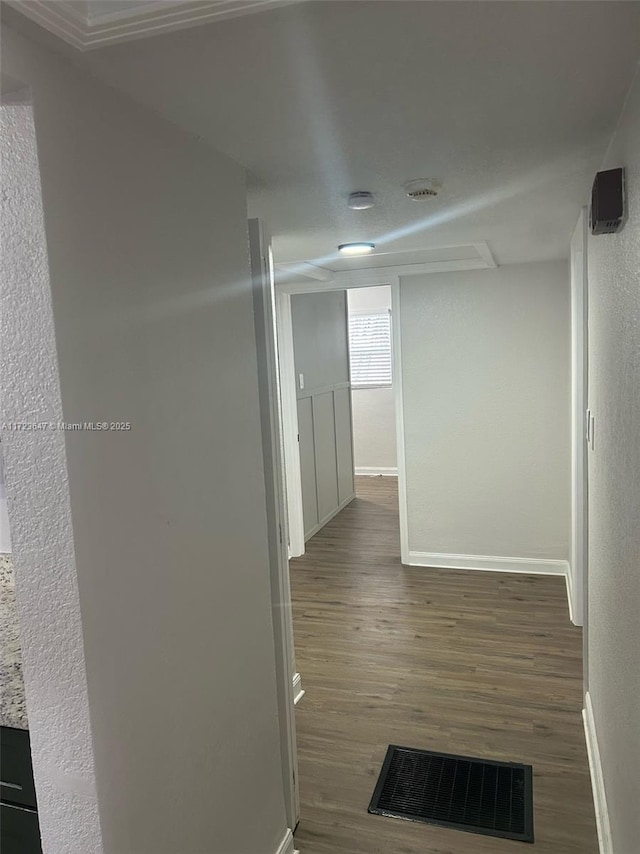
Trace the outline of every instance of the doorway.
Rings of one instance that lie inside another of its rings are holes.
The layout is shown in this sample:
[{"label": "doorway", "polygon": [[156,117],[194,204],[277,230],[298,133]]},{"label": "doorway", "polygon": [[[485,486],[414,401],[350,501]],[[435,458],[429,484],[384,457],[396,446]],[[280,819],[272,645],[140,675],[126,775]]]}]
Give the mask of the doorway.
[{"label": "doorway", "polygon": [[305,543],[355,498],[347,311],[347,296],[345,291],[331,291],[322,293],[297,294],[292,296],[292,329],[296,386],[295,390],[304,534]]},{"label": "doorway", "polygon": [[[407,563],[406,495],[404,477],[404,445],[399,308],[400,298],[399,280],[390,276],[379,281],[367,281],[345,276],[329,283],[311,283],[307,285],[279,285],[277,291],[277,328],[280,368],[285,476],[287,492],[289,540],[289,557],[299,557],[305,553],[305,542],[353,500],[357,492],[357,476],[397,477],[402,562]],[[317,361],[324,362],[319,371]]]},{"label": "doorway", "polygon": [[291,298],[301,490],[305,542],[312,538],[335,516],[342,512],[364,490],[363,478],[388,477],[397,481],[396,436],[391,324],[391,287],[387,286],[298,294]]},{"label": "doorway", "polygon": [[351,389],[354,471],[356,476],[356,496],[360,477],[398,477],[397,458],[391,317],[391,286],[376,287],[351,289],[347,293],[348,333]]}]

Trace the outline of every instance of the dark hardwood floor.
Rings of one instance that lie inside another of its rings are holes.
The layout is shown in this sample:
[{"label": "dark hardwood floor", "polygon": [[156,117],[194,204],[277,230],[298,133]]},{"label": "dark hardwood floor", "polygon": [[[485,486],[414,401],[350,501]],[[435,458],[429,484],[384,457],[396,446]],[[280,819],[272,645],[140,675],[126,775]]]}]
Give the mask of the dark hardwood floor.
[{"label": "dark hardwood floor", "polygon": [[[597,854],[598,847],[581,712],[581,631],[570,624],[563,578],[407,567],[400,564],[396,479],[390,478],[357,478],[357,498],[307,544],[307,554],[291,563],[297,665],[306,693],[296,710],[302,819],[294,838],[301,854],[520,854],[532,849],[542,854]],[[367,814],[367,809],[388,743],[534,765],[534,845]]]}]

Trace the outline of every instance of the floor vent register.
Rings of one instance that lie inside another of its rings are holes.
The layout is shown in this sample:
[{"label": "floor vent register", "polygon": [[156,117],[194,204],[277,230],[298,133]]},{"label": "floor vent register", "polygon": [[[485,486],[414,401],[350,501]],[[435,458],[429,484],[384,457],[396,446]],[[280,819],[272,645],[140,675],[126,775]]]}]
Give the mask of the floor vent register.
[{"label": "floor vent register", "polygon": [[532,767],[528,765],[487,760],[390,745],[369,807],[369,813],[452,828],[497,837],[533,843],[533,828]]}]

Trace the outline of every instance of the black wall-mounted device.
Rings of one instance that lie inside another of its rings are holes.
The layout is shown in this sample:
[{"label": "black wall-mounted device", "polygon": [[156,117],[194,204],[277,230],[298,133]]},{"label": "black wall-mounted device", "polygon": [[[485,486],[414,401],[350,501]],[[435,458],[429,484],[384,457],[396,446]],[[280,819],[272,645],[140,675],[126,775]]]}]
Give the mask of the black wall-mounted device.
[{"label": "black wall-mounted device", "polygon": [[615,233],[623,226],[625,211],[625,185],[623,168],[617,168],[597,173],[593,184],[591,202],[590,219],[591,231],[594,235]]}]

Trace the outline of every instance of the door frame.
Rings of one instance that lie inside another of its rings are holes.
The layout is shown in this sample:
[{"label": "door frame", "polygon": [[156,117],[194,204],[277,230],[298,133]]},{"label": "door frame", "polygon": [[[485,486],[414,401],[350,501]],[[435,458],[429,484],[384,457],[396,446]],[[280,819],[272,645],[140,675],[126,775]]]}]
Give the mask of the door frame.
[{"label": "door frame", "polygon": [[288,550],[289,558],[300,557],[305,551],[301,465],[299,452],[297,403],[293,335],[293,325],[291,300],[292,292],[276,287],[276,320],[281,396],[282,428],[284,455],[284,472],[286,487],[288,522]]},{"label": "door frame", "polygon": [[270,242],[259,219],[251,219],[248,223],[249,247],[255,328],[261,427],[263,450],[272,614],[276,668],[276,680],[284,802],[289,829],[293,832],[300,818],[295,717],[296,686],[296,672],[287,540],[288,534],[286,491],[284,480],[282,430],[275,311],[274,269]]},{"label": "door frame", "polygon": [[311,281],[276,284],[277,328],[281,388],[282,422],[289,531],[289,557],[298,557],[305,553],[304,525],[302,507],[302,489],[299,452],[295,365],[294,359],[291,297],[296,294],[313,293],[382,286],[391,287],[392,305],[391,315],[392,329],[393,377],[396,429],[401,563],[409,564],[404,418],[403,407],[402,358],[400,313],[400,276],[379,270],[369,270],[338,274],[329,281]]},{"label": "door frame", "polygon": [[[567,579],[571,621],[578,626],[584,626],[585,639],[587,630],[588,533],[588,448],[586,439],[588,410],[588,282],[587,237],[588,215],[587,209],[583,207],[571,238],[570,252],[571,309],[571,523],[570,567]],[[584,662],[586,680],[587,662],[585,657]]]}]

